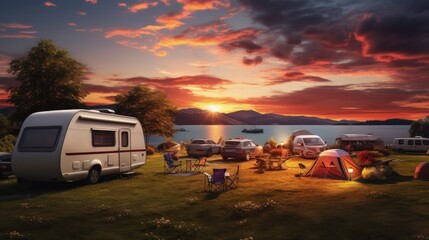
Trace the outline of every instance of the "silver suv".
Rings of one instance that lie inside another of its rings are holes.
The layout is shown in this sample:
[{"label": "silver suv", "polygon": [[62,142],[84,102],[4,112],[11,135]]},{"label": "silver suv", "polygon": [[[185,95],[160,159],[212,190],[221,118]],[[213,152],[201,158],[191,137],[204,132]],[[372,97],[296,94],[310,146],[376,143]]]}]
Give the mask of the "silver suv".
[{"label": "silver suv", "polygon": [[258,156],[262,154],[262,147],[255,143],[253,140],[249,139],[237,138],[233,138],[235,139],[230,139],[226,141],[224,146],[221,149],[221,155],[223,159],[224,160],[228,160],[228,158],[232,158],[242,160],[249,160]]},{"label": "silver suv", "polygon": [[191,142],[186,148],[188,156],[191,157],[197,157],[204,156],[209,157],[215,154],[219,154],[221,149],[221,145],[216,143],[212,140],[208,139],[195,139],[191,141]]}]

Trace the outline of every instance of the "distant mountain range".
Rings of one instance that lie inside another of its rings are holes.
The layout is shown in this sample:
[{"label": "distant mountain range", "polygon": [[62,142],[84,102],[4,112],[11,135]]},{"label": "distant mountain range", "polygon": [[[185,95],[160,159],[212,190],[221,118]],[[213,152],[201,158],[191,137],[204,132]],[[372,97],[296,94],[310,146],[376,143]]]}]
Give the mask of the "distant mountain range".
[{"label": "distant mountain range", "polygon": [[[195,108],[188,108],[186,109],[182,109],[178,111],[175,120],[175,125],[409,125],[414,121],[405,119],[370,120],[361,122],[360,121],[346,120],[333,120],[314,117],[298,116],[287,116],[269,113],[267,114],[263,114],[250,110],[243,110],[230,113],[215,113],[208,111]],[[87,107],[90,109],[96,109],[107,108],[114,109],[116,105],[100,105],[98,106]],[[0,109],[0,113],[6,114],[14,108],[6,108]]]},{"label": "distant mountain range", "polygon": [[371,120],[362,122],[350,120],[339,120],[339,121],[314,117],[298,116],[287,116],[269,113],[270,114],[263,114],[250,110],[243,110],[225,114],[226,113],[215,113],[204,110],[193,108],[183,109],[179,110],[174,122],[178,125],[254,125],[409,125],[414,121],[403,119],[390,119],[381,121],[379,120]]}]

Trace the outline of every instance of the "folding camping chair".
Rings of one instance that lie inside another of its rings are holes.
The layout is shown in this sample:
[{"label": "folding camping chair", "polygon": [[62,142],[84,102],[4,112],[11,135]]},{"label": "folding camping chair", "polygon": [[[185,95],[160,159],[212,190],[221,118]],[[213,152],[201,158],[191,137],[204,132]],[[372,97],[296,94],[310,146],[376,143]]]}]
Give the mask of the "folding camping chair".
[{"label": "folding camping chair", "polygon": [[182,171],[182,163],[180,162],[175,163],[170,153],[165,153],[163,154],[164,158],[164,172],[167,173],[177,173]]},{"label": "folding camping chair", "polygon": [[205,178],[205,185],[204,187],[206,191],[216,191],[220,190],[223,191],[226,189],[225,178],[226,169],[213,169],[213,175],[207,174],[209,173],[204,172]]},{"label": "folding camping chair", "polygon": [[227,185],[227,189],[236,188],[240,187],[239,186],[239,164],[237,167],[237,170],[235,174],[230,176],[227,176],[226,178],[228,181]]}]

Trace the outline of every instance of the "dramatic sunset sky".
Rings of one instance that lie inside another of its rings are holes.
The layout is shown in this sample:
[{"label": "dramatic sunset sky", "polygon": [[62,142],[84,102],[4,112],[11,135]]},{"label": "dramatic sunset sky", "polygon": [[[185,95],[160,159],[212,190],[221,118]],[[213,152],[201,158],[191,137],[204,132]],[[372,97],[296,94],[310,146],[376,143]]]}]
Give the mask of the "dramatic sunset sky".
[{"label": "dramatic sunset sky", "polygon": [[294,116],[301,115],[335,119],[352,119],[356,120],[402,118],[416,120],[429,114],[429,0],[399,0],[198,0],[0,0],[0,106],[8,106],[6,89],[16,83],[7,71],[11,60],[23,56],[42,39],[52,39],[56,45],[69,51],[70,55],[88,67],[88,72],[84,82],[84,89],[89,93],[84,102],[89,105],[113,103],[114,95],[126,92],[136,84],[148,84],[166,93],[170,100],[180,108],[194,107],[229,112],[239,110],[253,110],[263,113],[274,113]]}]

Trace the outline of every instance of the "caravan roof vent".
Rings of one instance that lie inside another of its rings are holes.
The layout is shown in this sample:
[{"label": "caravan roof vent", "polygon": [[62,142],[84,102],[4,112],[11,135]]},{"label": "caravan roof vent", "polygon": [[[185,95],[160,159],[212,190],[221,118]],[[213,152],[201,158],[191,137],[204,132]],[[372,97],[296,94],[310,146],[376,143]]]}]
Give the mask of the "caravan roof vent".
[{"label": "caravan roof vent", "polygon": [[110,109],[95,109],[98,111],[104,113],[109,113],[113,114],[116,112],[114,110]]}]

